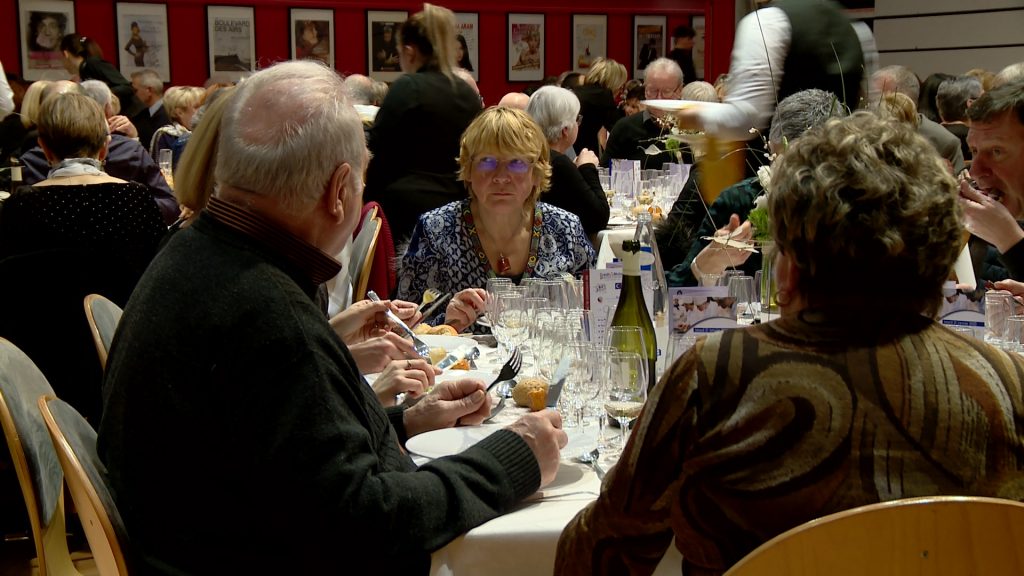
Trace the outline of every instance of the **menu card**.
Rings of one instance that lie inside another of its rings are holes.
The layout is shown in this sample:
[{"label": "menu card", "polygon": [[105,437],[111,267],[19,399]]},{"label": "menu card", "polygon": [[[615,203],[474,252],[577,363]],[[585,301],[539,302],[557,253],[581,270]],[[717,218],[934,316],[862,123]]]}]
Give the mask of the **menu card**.
[{"label": "menu card", "polygon": [[[675,287],[669,289],[670,304],[669,313],[669,328],[672,334],[684,334],[690,332],[701,334],[737,327],[737,314],[735,298],[728,295],[728,286],[707,286],[705,287]],[[732,322],[721,322],[722,318]]]}]

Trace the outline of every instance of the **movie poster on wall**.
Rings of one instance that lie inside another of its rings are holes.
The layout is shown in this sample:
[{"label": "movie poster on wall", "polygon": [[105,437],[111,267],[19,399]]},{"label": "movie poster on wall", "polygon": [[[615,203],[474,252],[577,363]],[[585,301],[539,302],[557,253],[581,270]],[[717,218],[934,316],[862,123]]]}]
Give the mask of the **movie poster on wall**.
[{"label": "movie poster on wall", "polygon": [[250,7],[208,6],[207,13],[209,52],[209,67],[212,77],[237,81],[256,70],[255,43],[254,10]]},{"label": "movie poster on wall", "polygon": [[290,9],[291,58],[301,60],[306,59],[319,61],[334,69],[334,10],[296,9]]},{"label": "movie poster on wall", "polygon": [[509,82],[524,81],[543,81],[544,59],[544,14],[508,14],[508,78]]},{"label": "movie poster on wall", "polygon": [[456,56],[458,65],[471,73],[474,80],[479,80],[479,19],[477,13],[462,13],[456,12],[457,43]]},{"label": "movie poster on wall", "polygon": [[607,29],[607,17],[603,15],[573,15],[573,22],[572,69],[584,74],[589,70],[592,63],[596,58],[606,57]]},{"label": "movie poster on wall", "polygon": [[404,11],[367,11],[368,67],[370,77],[376,80],[391,82],[398,79],[402,74],[399,59],[399,48],[397,39],[398,29],[408,17],[408,13]]},{"label": "movie poster on wall", "polygon": [[146,69],[155,70],[163,82],[170,82],[170,76],[167,13],[165,4],[120,3],[117,5],[117,22],[118,44],[121,54],[119,60],[121,73],[128,79],[133,73]]},{"label": "movie poster on wall", "polygon": [[60,45],[64,35],[75,31],[74,3],[69,1],[22,0],[19,2],[22,76],[28,80],[58,80],[70,78],[70,74],[64,69],[64,60]]},{"label": "movie poster on wall", "polygon": [[644,78],[647,65],[660,57],[666,56],[666,16],[634,16],[634,55],[633,62],[634,72],[633,77],[640,79]]}]

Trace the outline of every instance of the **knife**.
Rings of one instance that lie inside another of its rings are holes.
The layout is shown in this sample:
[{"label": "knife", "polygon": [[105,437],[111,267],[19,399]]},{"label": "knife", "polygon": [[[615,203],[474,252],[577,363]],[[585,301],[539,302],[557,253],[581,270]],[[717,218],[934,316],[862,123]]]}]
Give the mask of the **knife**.
[{"label": "knife", "polygon": [[452,297],[452,293],[447,293],[437,298],[421,311],[422,315],[420,321],[412,325],[414,326],[420,322],[434,317],[440,307],[446,305],[447,303]]},{"label": "knife", "polygon": [[444,370],[455,364],[464,358],[471,362],[479,357],[480,351],[478,347],[466,345],[450,352],[441,360],[435,366],[440,369]]},{"label": "knife", "polygon": [[552,379],[552,384],[549,386],[547,400],[547,408],[556,408],[564,383],[569,373],[571,361],[569,356],[564,356],[555,370]]}]

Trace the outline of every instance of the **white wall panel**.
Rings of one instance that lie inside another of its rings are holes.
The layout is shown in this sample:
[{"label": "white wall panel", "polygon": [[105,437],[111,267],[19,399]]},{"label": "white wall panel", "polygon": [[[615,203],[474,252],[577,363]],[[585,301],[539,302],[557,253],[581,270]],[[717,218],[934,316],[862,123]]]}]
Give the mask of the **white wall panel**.
[{"label": "white wall panel", "polygon": [[931,14],[949,12],[960,12],[1007,8],[1019,8],[1024,7],[1024,0],[876,0],[875,9],[875,17],[881,17],[895,15],[922,14]]},{"label": "white wall panel", "polygon": [[896,65],[907,66],[922,78],[937,72],[961,74],[973,68],[983,68],[997,73],[1008,64],[1024,61],[1024,46],[1013,48],[991,48],[938,51],[880,53],[879,66]]},{"label": "white wall panel", "polygon": [[975,47],[1020,44],[1024,44],[1024,6],[1020,10],[991,13],[979,13],[911,18],[882,19],[876,18],[874,28],[875,38],[882,50],[906,50],[926,48],[963,47]]}]

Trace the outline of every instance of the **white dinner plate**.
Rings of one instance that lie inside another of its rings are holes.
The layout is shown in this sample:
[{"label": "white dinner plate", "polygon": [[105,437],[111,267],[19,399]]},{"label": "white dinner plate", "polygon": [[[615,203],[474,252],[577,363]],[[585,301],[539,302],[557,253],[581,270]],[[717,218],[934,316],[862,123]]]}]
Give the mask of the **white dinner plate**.
[{"label": "white dinner plate", "polygon": [[712,102],[685,100],[663,99],[642,100],[642,104],[650,108],[654,108],[667,111],[678,111],[686,109],[704,109],[727,106],[728,104]]},{"label": "white dinner plate", "polygon": [[488,385],[496,379],[498,373],[485,370],[457,370],[447,369],[439,375],[435,377],[435,383],[468,378],[478,379],[484,382],[485,385]]},{"label": "white dinner plate", "polygon": [[432,348],[439,347],[443,348],[449,352],[453,351],[463,346],[473,346],[477,344],[472,338],[456,336],[438,335],[419,335],[418,337],[425,343]]},{"label": "white dinner plate", "polygon": [[423,433],[410,438],[406,443],[407,450],[414,454],[429,458],[439,458],[460,453],[474,445],[502,428],[498,426],[467,426],[435,430]]}]

